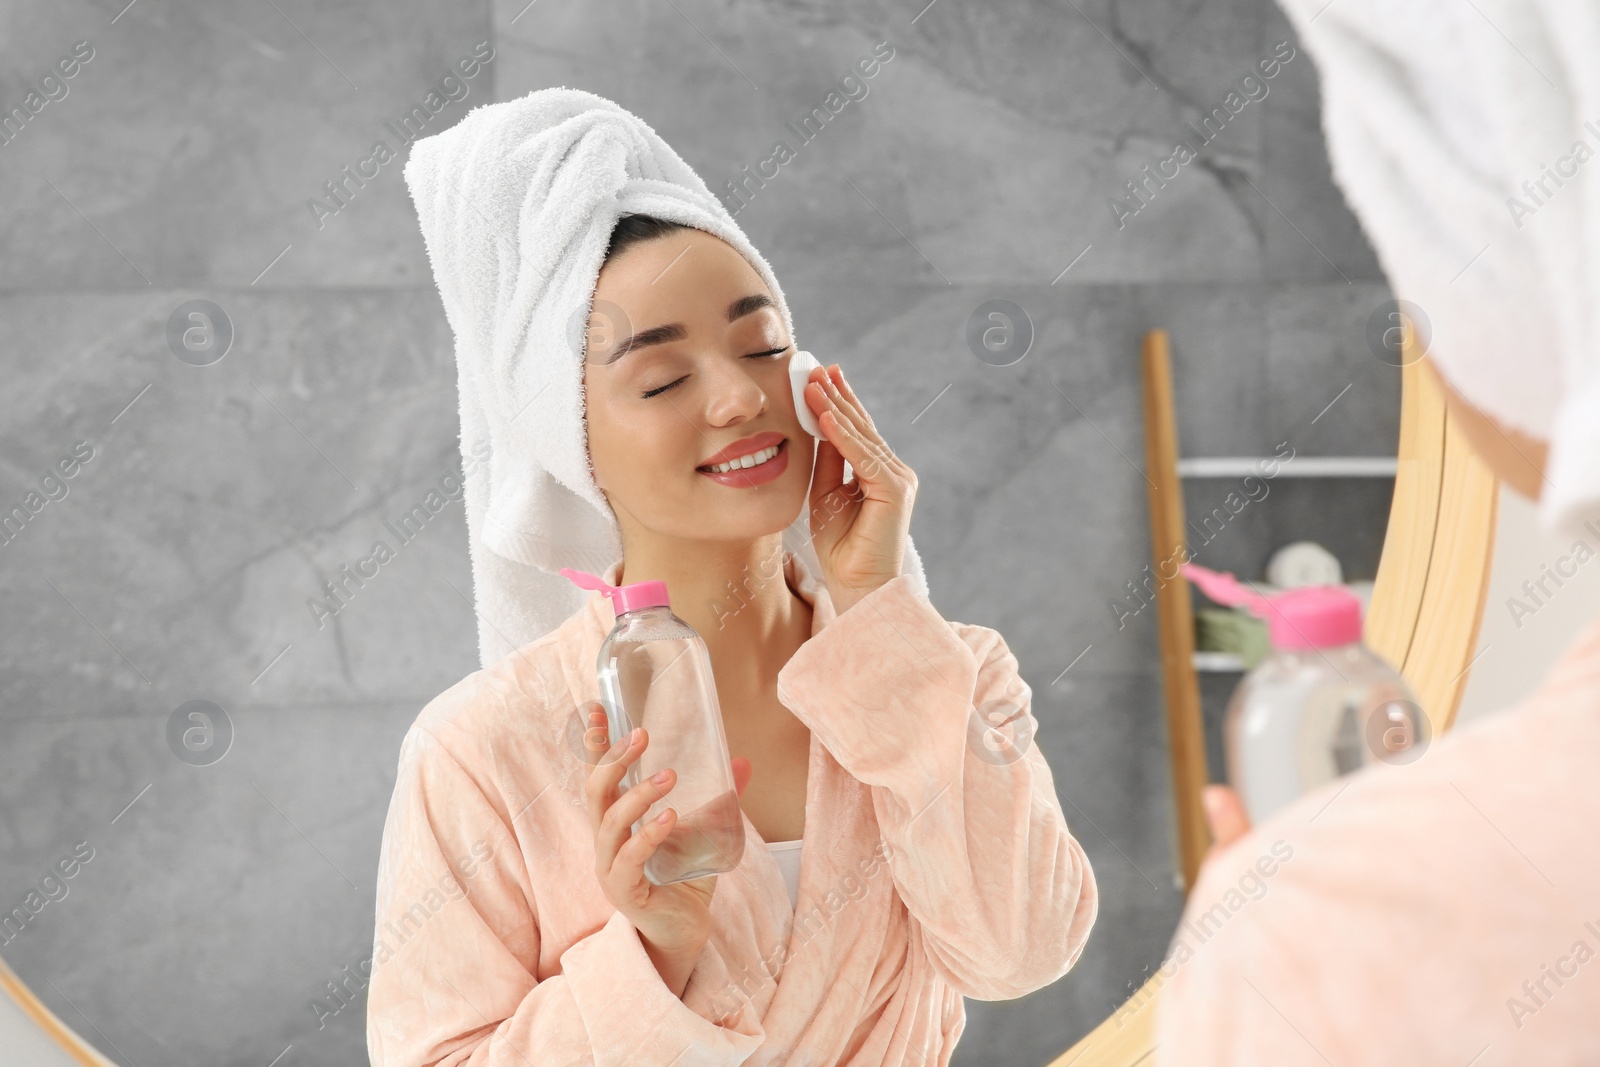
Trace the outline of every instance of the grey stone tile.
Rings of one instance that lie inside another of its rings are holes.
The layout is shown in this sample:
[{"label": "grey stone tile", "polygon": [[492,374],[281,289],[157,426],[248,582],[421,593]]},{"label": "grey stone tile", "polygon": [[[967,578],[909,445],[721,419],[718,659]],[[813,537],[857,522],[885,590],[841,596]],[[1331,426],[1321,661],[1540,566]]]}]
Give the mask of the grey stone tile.
[{"label": "grey stone tile", "polygon": [[[166,319],[182,296],[53,294],[0,297],[20,350],[61,354],[15,368],[18,389],[0,402],[11,472],[5,498],[15,501],[81,439],[95,449],[60,500],[49,504],[1,550],[0,590],[41,606],[36,623],[4,645],[12,716],[28,708],[95,707],[115,692],[123,702],[167,701],[171,707],[195,695],[256,700],[363,699],[441,689],[477,665],[471,607],[456,590],[470,593],[459,491],[449,500],[458,455],[453,357],[438,300],[400,291],[214,294],[240,333],[234,350],[210,367],[190,367],[165,350]],[[346,580],[341,567],[359,568],[381,540],[393,551],[390,563],[362,567],[370,579]],[[403,518],[432,491],[440,495],[409,523]],[[344,594],[333,600],[322,583],[343,580]]]},{"label": "grey stone tile", "polygon": [[[1268,295],[1261,285],[1220,283],[1171,283],[1140,288],[1140,310],[1143,327],[1168,331],[1179,457],[1269,455],[1277,439],[1267,421],[1269,409],[1265,371]],[[1129,358],[1137,362],[1137,348]]]},{"label": "grey stone tile", "polygon": [[1291,541],[1312,540],[1322,544],[1340,560],[1346,580],[1373,580],[1381,552],[1393,490],[1392,477],[1298,478],[1280,475],[1241,486],[1239,479],[1186,479],[1184,493],[1190,552],[1195,563],[1253,580],[1264,579],[1265,566],[1275,550]]},{"label": "grey stone tile", "polygon": [[[952,12],[935,6],[911,24],[897,8],[839,5],[807,9],[803,16],[775,7],[751,10],[738,35],[695,12],[639,14],[649,33],[598,25],[600,16],[533,7],[500,42],[501,96],[515,96],[548,84],[582,84],[643,115],[719,193],[786,141],[795,158],[766,170],[774,178],[753,187],[737,218],[783,279],[803,273],[956,283],[993,280],[1050,282],[1080,257],[1070,277],[1091,281],[1259,275],[1264,205],[1241,177],[1259,172],[1259,107],[1250,103],[1208,144],[1193,129],[1255,64],[1255,0],[1202,4],[1173,21],[1152,10],[1123,24],[1120,6],[1103,0],[1072,10],[1036,6],[1025,19],[999,9]],[[1179,139],[1204,150],[1120,229],[1108,202],[1146,165],[1171,156]],[[895,49],[890,59],[814,138],[805,142],[790,130],[881,40]],[[619,50],[638,58],[627,65],[612,61]]]},{"label": "grey stone tile", "polygon": [[[52,8],[24,33],[7,34],[6,67],[41,77],[79,40],[88,40],[95,53],[66,84],[67,95],[43,108],[5,149],[8,164],[0,174],[0,210],[13,248],[30,250],[0,263],[0,287],[138,288],[183,285],[261,286],[415,284],[429,279],[426,258],[400,170],[411,139],[447,128],[471,107],[494,98],[495,59],[466,79],[456,65],[492,36],[486,5],[408,5],[397,8],[323,7],[289,16],[268,6],[188,3],[90,19],[71,8]],[[408,135],[403,119],[421,107]],[[379,141],[389,146],[388,161],[374,151]],[[327,183],[345,183],[336,196]]]},{"label": "grey stone tile", "polygon": [[1375,354],[1368,339],[1369,320],[1393,299],[1388,285],[1374,282],[1273,285],[1266,293],[1269,309],[1267,319],[1268,351],[1266,373],[1270,426],[1301,455],[1394,456],[1398,445],[1400,398],[1400,370]]},{"label": "grey stone tile", "polygon": [[165,747],[165,714],[99,717],[90,731],[82,720],[37,718],[7,731],[17,742],[0,753],[0,807],[49,815],[28,825],[26,846],[9,844],[0,898],[10,901],[78,842],[87,842],[94,854],[68,882],[69,894],[46,907],[5,949],[7,959],[57,1013],[108,1052],[132,1063],[266,1063],[292,1042],[297,1062],[335,1065],[364,1057],[364,1000],[341,1003],[326,987],[371,954],[378,844],[392,786],[398,741],[419,707],[410,701],[386,705],[235,708],[235,744],[219,762],[202,768],[182,764]]},{"label": "grey stone tile", "polygon": [[1284,64],[1270,99],[1276,106],[1265,109],[1263,194],[1276,206],[1267,219],[1264,263],[1268,278],[1297,281],[1337,281],[1341,284],[1383,280],[1382,270],[1358,220],[1335,181],[1322,131],[1320,78],[1312,55],[1304,48],[1280,7],[1269,0],[1261,4],[1261,36],[1268,52],[1286,40],[1296,53]]},{"label": "grey stone tile", "polygon": [[919,490],[912,526],[938,604],[954,617],[990,625],[1015,638],[1017,652],[1063,668],[1090,644],[1102,642],[1087,654],[1098,669],[1131,668],[1139,654],[1132,643],[1108,651],[1116,620],[1103,601],[1139,573],[1146,518],[1134,292],[1130,287],[1038,286],[1005,290],[1032,322],[1035,339],[1028,353],[1011,366],[992,366],[976,358],[966,344],[967,321],[992,291],[939,287],[911,290],[833,285],[807,288],[794,302],[801,331],[801,344],[846,368],[885,439],[919,474]]}]

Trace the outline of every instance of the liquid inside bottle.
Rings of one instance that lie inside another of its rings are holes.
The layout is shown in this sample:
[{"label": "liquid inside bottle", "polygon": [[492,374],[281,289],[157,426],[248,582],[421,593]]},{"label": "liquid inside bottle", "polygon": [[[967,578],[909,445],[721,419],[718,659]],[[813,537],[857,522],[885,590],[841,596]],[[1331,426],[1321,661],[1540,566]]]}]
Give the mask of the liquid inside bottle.
[{"label": "liquid inside bottle", "polygon": [[1405,763],[1416,757],[1427,738],[1427,722],[1399,675],[1357,641],[1330,648],[1277,649],[1242,680],[1229,705],[1223,725],[1228,778],[1241,796],[1253,822],[1262,821],[1304,793],[1374,762]]},{"label": "liquid inside bottle", "polygon": [[645,876],[652,884],[663,885],[730,871],[741,861],[745,838],[742,812],[734,783],[709,654],[701,636],[663,605],[623,613],[599,651],[597,671],[612,743],[620,740],[638,726],[648,731],[649,744],[624,778],[623,791],[669,767],[678,777],[668,793],[653,804],[633,827],[635,833],[669,807],[677,811],[677,822],[644,866]]},{"label": "liquid inside bottle", "polygon": [[1265,596],[1240,583],[1233,576],[1185,562],[1181,572],[1217,603],[1246,608],[1267,619],[1272,652],[1243,678],[1231,698],[1223,726],[1228,781],[1241,796],[1252,822],[1261,822],[1303,794],[1372,763],[1408,764],[1421,756],[1428,743],[1429,722],[1400,673],[1362,642],[1363,623],[1360,600],[1340,586],[1299,587]]}]

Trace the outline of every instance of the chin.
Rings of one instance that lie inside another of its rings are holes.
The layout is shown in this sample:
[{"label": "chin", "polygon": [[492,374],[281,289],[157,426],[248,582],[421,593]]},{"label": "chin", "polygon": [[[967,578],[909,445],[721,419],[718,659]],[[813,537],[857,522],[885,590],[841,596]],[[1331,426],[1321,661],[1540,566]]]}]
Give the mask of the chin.
[{"label": "chin", "polygon": [[707,502],[703,496],[698,504],[688,510],[689,521],[683,525],[692,531],[691,536],[721,540],[752,540],[783,531],[803,514],[806,494],[803,489],[769,493],[759,493],[748,490],[720,493],[721,498]]},{"label": "chin", "polygon": [[745,507],[730,506],[708,509],[702,513],[705,527],[725,537],[752,539],[783,531],[803,513],[803,501],[799,499],[780,499],[775,496],[769,500]]}]

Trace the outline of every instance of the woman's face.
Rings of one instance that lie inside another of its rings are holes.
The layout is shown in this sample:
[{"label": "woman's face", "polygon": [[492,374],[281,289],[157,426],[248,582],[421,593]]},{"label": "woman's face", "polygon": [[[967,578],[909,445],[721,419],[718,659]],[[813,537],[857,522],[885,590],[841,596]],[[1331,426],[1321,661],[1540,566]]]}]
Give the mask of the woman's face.
[{"label": "woman's face", "polygon": [[[599,273],[590,319],[584,375],[588,445],[595,476],[627,537],[641,531],[690,540],[750,540],[782,530],[795,519],[806,500],[815,456],[815,440],[798,423],[787,369],[794,349],[768,288],[738,250],[706,232],[691,228],[634,245],[609,259]],[[707,474],[705,465],[731,445],[738,455],[761,453],[776,444],[780,451],[765,463],[719,475]]]}]

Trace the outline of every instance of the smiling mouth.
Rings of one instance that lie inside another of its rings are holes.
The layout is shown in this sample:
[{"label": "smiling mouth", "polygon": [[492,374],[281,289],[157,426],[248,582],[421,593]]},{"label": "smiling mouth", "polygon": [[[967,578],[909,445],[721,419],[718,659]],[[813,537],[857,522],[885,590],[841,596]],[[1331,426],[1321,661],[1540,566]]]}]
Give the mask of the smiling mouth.
[{"label": "smiling mouth", "polygon": [[777,444],[722,464],[696,467],[697,471],[708,473],[727,473],[738,470],[756,468],[770,462],[778,456],[786,446],[787,438]]}]

